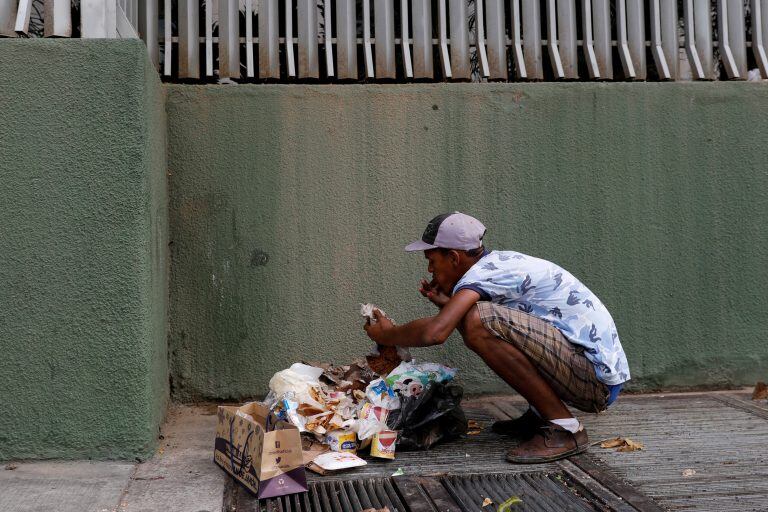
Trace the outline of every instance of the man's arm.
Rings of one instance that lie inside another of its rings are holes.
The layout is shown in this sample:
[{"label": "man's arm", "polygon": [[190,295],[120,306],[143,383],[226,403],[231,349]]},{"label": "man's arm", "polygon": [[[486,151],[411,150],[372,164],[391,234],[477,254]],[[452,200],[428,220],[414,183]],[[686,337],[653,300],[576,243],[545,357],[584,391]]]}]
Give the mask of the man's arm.
[{"label": "man's arm", "polygon": [[456,293],[445,305],[436,316],[418,319],[402,325],[396,326],[376,310],[373,311],[378,322],[365,324],[364,328],[371,339],[380,345],[421,346],[428,346],[442,344],[459,324],[464,317],[481,297],[475,290],[463,289]]}]

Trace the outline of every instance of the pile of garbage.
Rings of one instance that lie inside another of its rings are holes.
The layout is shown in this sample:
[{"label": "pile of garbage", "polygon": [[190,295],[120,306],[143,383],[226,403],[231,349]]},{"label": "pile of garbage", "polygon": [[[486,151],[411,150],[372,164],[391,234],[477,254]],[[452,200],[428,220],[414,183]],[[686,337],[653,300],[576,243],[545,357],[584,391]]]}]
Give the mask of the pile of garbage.
[{"label": "pile of garbage", "polygon": [[[326,363],[297,363],[274,374],[269,383],[270,391],[262,404],[270,411],[266,422],[267,432],[283,421],[291,423],[302,433],[305,463],[309,469],[324,474],[329,471],[354,467],[366,464],[357,454],[369,447],[371,457],[394,459],[396,448],[407,450],[428,449],[436,443],[455,438],[467,432],[467,421],[460,406],[463,389],[452,381],[457,371],[440,364],[414,361],[404,348],[379,346],[367,357],[342,366],[336,366]],[[374,306],[364,304],[360,312],[370,317]]]}]

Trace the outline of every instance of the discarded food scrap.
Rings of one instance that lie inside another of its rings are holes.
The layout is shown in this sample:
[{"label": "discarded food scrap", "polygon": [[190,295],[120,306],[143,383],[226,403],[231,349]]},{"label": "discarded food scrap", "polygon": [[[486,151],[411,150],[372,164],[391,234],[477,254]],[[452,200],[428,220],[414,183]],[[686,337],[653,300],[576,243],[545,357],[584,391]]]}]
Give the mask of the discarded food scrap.
[{"label": "discarded food scrap", "polygon": [[476,435],[481,433],[484,427],[484,426],[477,421],[472,419],[468,421],[468,429],[467,434],[470,435]]},{"label": "discarded food scrap", "polygon": [[489,498],[485,498],[483,501],[481,506],[484,508],[492,504],[494,502]]},{"label": "discarded food scrap", "polygon": [[631,452],[645,449],[642,443],[634,441],[629,438],[618,437],[612,439],[606,440],[600,443],[601,448],[619,448],[615,451],[624,452]]},{"label": "discarded food scrap", "polygon": [[768,387],[765,382],[759,381],[761,382],[757,382],[752,395],[752,400],[757,400],[768,399]]}]

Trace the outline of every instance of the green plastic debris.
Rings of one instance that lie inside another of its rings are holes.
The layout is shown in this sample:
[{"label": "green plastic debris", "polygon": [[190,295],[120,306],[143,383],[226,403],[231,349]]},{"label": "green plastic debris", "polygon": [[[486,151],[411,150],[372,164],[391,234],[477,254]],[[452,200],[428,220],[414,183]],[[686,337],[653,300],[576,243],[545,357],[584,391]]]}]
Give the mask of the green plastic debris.
[{"label": "green plastic debris", "polygon": [[517,496],[512,496],[504,502],[498,507],[497,512],[506,512],[512,509],[513,506],[522,503],[522,499]]}]

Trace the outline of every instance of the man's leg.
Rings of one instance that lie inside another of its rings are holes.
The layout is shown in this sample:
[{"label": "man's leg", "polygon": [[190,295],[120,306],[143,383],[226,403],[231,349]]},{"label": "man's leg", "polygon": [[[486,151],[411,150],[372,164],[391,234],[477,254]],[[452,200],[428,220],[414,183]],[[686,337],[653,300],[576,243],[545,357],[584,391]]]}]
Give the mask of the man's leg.
[{"label": "man's leg", "polygon": [[474,351],[502,378],[525,398],[539,413],[545,420],[533,437],[508,451],[507,460],[514,463],[536,463],[549,462],[580,453],[588,449],[588,435],[580,424],[570,413],[565,405],[526,354],[520,348],[494,335],[484,326],[477,308],[473,308],[465,316],[459,329],[468,347]]},{"label": "man's leg", "polygon": [[459,328],[466,345],[481,357],[488,366],[532,405],[545,420],[573,418],[569,410],[525,354],[511,344],[503,341],[487,330],[481,321],[477,308],[473,307],[465,316]]}]

